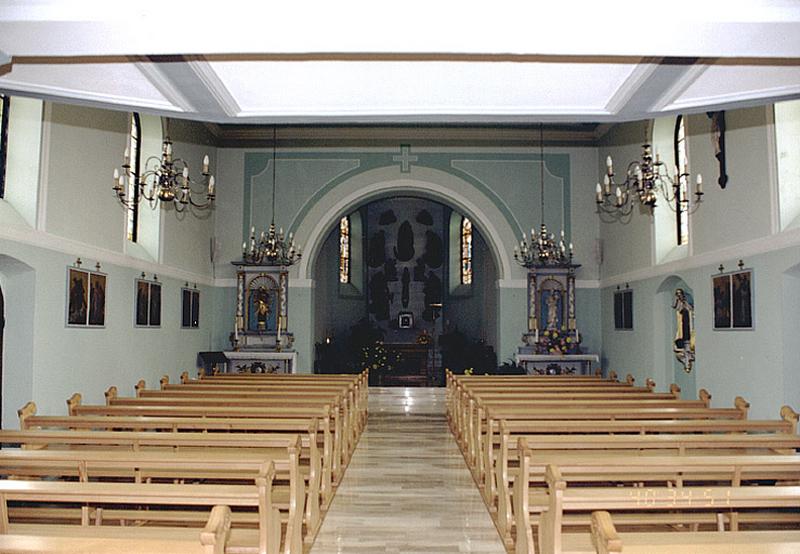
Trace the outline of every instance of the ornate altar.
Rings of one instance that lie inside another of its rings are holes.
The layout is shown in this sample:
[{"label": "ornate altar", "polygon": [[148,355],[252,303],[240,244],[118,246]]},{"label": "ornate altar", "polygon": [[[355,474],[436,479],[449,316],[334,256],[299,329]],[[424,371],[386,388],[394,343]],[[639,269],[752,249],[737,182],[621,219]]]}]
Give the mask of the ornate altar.
[{"label": "ornate altar", "polygon": [[515,357],[516,364],[524,368],[527,374],[536,375],[592,375],[592,363],[599,363],[599,357],[594,354],[567,354],[563,355],[541,354],[524,354],[518,353]]},{"label": "ornate altar", "polygon": [[296,355],[293,351],[294,336],[288,329],[288,272],[284,266],[253,264],[241,262],[232,262],[237,268],[237,300],[234,331],[231,337],[233,351],[225,353],[231,362],[229,371],[263,372],[283,372],[290,373],[295,371]]},{"label": "ornate altar", "polygon": [[575,293],[575,269],[581,266],[570,263],[562,265],[552,265],[534,266],[528,269],[528,327],[522,338],[524,346],[520,348],[520,354],[547,354],[552,355],[575,354],[580,352],[580,335],[577,327]]}]

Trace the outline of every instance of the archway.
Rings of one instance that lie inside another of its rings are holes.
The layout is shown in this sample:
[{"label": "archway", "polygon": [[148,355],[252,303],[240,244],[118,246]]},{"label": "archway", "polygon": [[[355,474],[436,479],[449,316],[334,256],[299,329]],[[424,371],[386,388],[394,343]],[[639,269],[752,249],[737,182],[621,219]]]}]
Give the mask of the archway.
[{"label": "archway", "polygon": [[[336,372],[350,369],[354,356],[353,333],[364,333],[364,326],[382,334],[386,345],[413,345],[427,340],[431,375],[441,373],[442,363],[454,368],[463,365],[454,357],[452,344],[464,345],[459,351],[476,353],[468,355],[472,368],[490,370],[496,365],[497,270],[489,246],[479,230],[472,228],[470,219],[450,205],[419,196],[385,194],[379,198],[360,204],[329,229],[314,264],[313,315],[314,324],[315,368],[319,371]],[[462,246],[470,249],[470,267],[463,269]],[[448,349],[439,341],[443,335],[448,339]],[[404,228],[407,242],[400,241]],[[451,353],[443,360],[438,355]],[[444,382],[440,377],[430,382]],[[470,231],[464,232],[464,221]]]},{"label": "archway", "polygon": [[684,369],[683,365],[677,360],[673,351],[673,344],[677,328],[675,313],[672,307],[674,302],[676,289],[682,289],[689,298],[693,299],[693,291],[681,277],[673,275],[665,279],[656,291],[653,308],[654,320],[654,362],[656,374],[661,376],[664,383],[676,383],[681,389],[681,398],[692,399],[697,397],[696,376],[697,364],[688,374]]},{"label": "archway", "polygon": [[[521,230],[515,220],[509,219],[507,210],[472,184],[452,174],[431,168],[413,167],[411,173],[402,173],[397,165],[363,172],[327,191],[303,209],[301,217],[292,223],[298,243],[304,245],[304,258],[293,268],[290,283],[291,299],[289,307],[291,323],[315,331],[314,289],[316,285],[314,271],[322,248],[331,231],[343,216],[371,201],[397,195],[413,196],[436,201],[449,206],[468,217],[487,245],[487,250],[496,269],[495,285],[497,289],[494,326],[490,333],[496,338],[498,358],[504,359],[514,353],[519,343],[519,334],[526,317],[526,285],[524,269],[513,263],[513,246],[517,244]],[[313,364],[315,332],[298,337],[294,347],[298,350],[300,367],[309,367]]]},{"label": "archway", "polygon": [[16,420],[16,409],[33,398],[33,354],[35,298],[35,273],[32,267],[22,261],[7,255],[0,254],[0,289],[2,289],[2,320],[9,322],[2,331],[2,340],[8,343],[0,352],[3,358],[0,390],[2,391],[2,426],[13,427]]}]

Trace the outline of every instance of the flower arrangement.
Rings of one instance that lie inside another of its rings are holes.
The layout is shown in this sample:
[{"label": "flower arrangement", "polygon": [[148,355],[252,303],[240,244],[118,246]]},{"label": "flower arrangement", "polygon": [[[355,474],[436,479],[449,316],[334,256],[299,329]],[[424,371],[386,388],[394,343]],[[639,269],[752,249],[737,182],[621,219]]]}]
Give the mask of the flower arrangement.
[{"label": "flower arrangement", "polygon": [[391,371],[393,364],[397,363],[400,358],[396,355],[392,355],[388,353],[382,341],[378,341],[370,345],[362,348],[361,363],[361,369],[373,371],[380,369],[386,371]]},{"label": "flower arrangement", "polygon": [[558,355],[568,353],[574,353],[577,349],[577,343],[574,336],[566,330],[566,326],[559,329],[549,329],[544,331],[542,337],[539,341],[538,346],[539,353],[551,354]]}]

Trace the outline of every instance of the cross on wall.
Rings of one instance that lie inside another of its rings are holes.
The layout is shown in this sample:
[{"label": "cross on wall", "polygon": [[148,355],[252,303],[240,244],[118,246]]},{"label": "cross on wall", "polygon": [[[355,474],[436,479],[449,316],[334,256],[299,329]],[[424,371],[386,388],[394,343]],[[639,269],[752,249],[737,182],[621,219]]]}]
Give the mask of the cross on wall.
[{"label": "cross on wall", "polygon": [[395,162],[400,162],[401,166],[401,173],[410,173],[410,168],[412,163],[418,162],[418,155],[410,155],[410,145],[401,145],[401,155],[394,155],[391,159]]}]

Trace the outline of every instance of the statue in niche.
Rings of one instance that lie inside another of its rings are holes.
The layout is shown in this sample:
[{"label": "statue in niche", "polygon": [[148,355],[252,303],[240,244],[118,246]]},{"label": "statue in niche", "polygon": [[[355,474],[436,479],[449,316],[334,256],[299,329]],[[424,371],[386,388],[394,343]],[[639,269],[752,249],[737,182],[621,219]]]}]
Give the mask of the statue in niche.
[{"label": "statue in niche", "polygon": [[444,255],[444,250],[442,240],[435,232],[429,230],[425,232],[426,241],[425,250],[422,258],[427,266],[434,268],[438,268],[442,266]]},{"label": "statue in niche", "polygon": [[272,310],[272,300],[269,293],[263,285],[251,293],[251,312],[255,325],[254,329],[251,322],[251,329],[260,331],[266,331]]},{"label": "statue in niche", "polygon": [[411,224],[406,220],[399,227],[397,239],[397,244],[394,249],[395,258],[400,262],[405,262],[409,261],[413,258],[415,253],[414,244],[414,233]]},{"label": "statue in niche", "polygon": [[386,258],[385,253],[386,234],[382,229],[371,236],[369,242],[367,256],[367,262],[370,268],[377,268],[384,264]]},{"label": "statue in niche", "polygon": [[690,373],[692,369],[695,358],[694,308],[690,299],[682,288],[678,288],[675,292],[675,297],[672,308],[676,311],[676,333],[673,345],[673,351],[677,359],[683,366],[685,372]]},{"label": "statue in niche", "polygon": [[551,330],[558,329],[559,325],[559,317],[561,296],[559,290],[552,290],[546,299],[547,317],[547,324],[546,329]]}]

